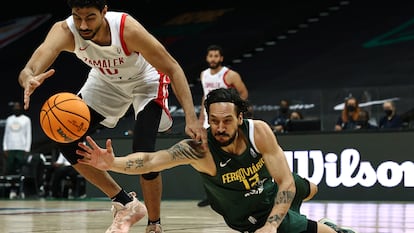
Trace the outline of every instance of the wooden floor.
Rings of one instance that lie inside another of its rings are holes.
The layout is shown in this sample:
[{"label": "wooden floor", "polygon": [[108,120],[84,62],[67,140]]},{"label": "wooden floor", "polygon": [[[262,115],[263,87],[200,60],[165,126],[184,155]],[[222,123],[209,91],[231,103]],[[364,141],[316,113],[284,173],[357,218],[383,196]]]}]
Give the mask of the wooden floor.
[{"label": "wooden floor", "polygon": [[[104,232],[112,220],[110,209],[110,202],[106,200],[94,199],[72,200],[4,200],[0,201],[0,233],[47,232],[100,233]],[[342,225],[351,226],[360,233],[414,233],[414,203],[402,203],[394,202],[390,203],[362,202],[333,202],[311,201],[303,204],[302,212],[311,219],[317,220],[326,216]],[[235,233],[224,224],[221,217],[216,214],[208,207],[197,207],[197,201],[162,201],[162,220],[165,233]],[[146,217],[134,226],[130,232],[143,233],[145,228]]]}]

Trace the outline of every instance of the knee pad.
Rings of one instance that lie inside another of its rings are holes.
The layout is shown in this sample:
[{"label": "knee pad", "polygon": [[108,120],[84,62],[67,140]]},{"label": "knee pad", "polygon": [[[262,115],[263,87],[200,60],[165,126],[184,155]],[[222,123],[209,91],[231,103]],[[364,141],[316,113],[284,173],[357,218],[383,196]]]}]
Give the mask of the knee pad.
[{"label": "knee pad", "polygon": [[140,176],[146,180],[152,180],[158,177],[159,176],[159,172],[152,172],[144,174],[143,174]]}]

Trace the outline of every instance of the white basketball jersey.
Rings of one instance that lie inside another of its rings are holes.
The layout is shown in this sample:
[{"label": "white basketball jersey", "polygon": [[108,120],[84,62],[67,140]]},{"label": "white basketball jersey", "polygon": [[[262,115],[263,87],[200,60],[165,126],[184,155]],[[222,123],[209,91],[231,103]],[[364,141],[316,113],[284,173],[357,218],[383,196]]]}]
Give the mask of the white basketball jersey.
[{"label": "white basketball jersey", "polygon": [[110,28],[111,38],[111,45],[103,46],[97,44],[90,40],[86,40],[81,37],[77,30],[72,16],[69,16],[66,21],[74,37],[75,44],[75,48],[74,52],[78,58],[91,67],[88,77],[84,85],[79,92],[87,104],[99,113],[106,117],[102,124],[108,127],[115,127],[118,121],[127,111],[132,103],[135,111],[135,116],[152,100],[154,100],[163,107],[164,111],[160,126],[160,131],[168,129],[172,123],[172,119],[168,111],[168,85],[170,81],[169,77],[160,73],[151,65],[138,53],[128,51],[122,34],[127,14],[127,13],[107,11],[105,18]]},{"label": "white basketball jersey", "polygon": [[[225,77],[229,70],[231,69],[227,68],[229,67],[223,66],[221,70],[218,72],[214,74],[211,73],[211,69],[209,68],[205,69],[202,73],[200,79],[202,85],[204,96],[204,98],[206,98],[208,93],[213,90],[220,88],[230,88],[231,86],[227,83],[226,82]],[[205,114],[204,125],[203,123],[204,128],[208,128],[209,126],[208,122],[208,118],[206,114],[205,107],[204,110]]]}]

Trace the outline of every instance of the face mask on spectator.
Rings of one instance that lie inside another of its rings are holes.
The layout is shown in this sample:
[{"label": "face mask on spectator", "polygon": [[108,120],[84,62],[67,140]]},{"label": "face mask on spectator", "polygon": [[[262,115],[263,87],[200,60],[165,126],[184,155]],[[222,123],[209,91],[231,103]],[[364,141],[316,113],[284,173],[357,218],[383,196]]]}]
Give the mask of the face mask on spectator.
[{"label": "face mask on spectator", "polygon": [[13,109],[13,113],[15,116],[19,116],[24,112],[20,109]]},{"label": "face mask on spectator", "polygon": [[356,107],[352,105],[350,105],[346,107],[349,113],[350,112],[354,112],[356,109]]},{"label": "face mask on spectator", "polygon": [[287,113],[289,108],[285,107],[280,107],[280,112],[284,114]]},{"label": "face mask on spectator", "polygon": [[388,110],[384,110],[384,112],[387,116],[391,116],[392,114],[392,110],[386,109]]}]

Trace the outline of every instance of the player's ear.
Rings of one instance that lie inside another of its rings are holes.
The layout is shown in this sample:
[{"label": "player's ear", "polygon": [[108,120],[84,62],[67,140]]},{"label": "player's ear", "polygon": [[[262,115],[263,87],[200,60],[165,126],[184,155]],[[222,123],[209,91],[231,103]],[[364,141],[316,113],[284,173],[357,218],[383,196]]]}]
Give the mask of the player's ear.
[{"label": "player's ear", "polygon": [[101,15],[105,15],[106,14],[108,10],[108,6],[106,4],[104,8],[103,8],[101,13],[103,14]]},{"label": "player's ear", "polygon": [[238,125],[242,125],[243,123],[243,113],[240,113],[238,117]]}]

